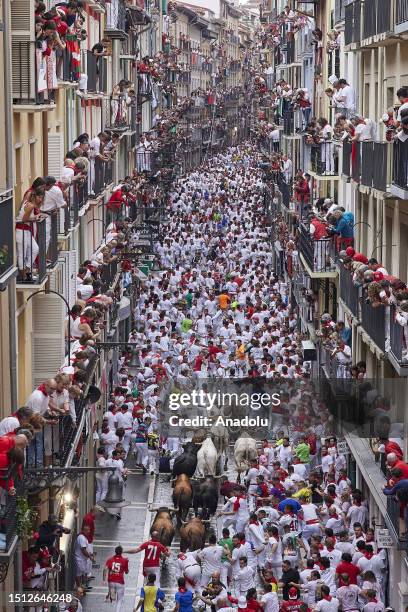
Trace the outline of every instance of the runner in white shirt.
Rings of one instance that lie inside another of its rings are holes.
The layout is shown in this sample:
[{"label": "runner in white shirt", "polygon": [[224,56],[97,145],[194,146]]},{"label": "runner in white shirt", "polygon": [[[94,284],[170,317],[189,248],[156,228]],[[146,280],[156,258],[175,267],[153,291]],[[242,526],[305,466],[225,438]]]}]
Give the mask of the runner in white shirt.
[{"label": "runner in white shirt", "polygon": [[248,563],[246,557],[239,558],[239,569],[233,573],[233,577],[235,596],[238,597],[242,596],[246,596],[247,591],[253,586],[254,582],[255,573],[255,569],[248,566]]},{"label": "runner in white shirt", "polygon": [[217,539],[214,533],[208,537],[209,545],[201,550],[198,554],[198,558],[201,560],[202,566],[201,586],[204,587],[209,583],[211,576],[215,571],[221,573],[221,560],[225,552],[224,548],[217,544]]}]

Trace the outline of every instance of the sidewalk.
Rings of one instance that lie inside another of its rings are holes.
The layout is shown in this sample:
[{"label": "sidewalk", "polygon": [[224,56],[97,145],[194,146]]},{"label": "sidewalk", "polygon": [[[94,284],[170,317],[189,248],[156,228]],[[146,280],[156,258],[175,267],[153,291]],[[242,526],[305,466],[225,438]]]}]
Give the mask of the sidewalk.
[{"label": "sidewalk", "polygon": [[[94,551],[96,555],[96,564],[100,567],[92,569],[96,579],[89,584],[94,588],[85,596],[83,603],[84,611],[89,612],[114,610],[115,604],[105,603],[105,597],[107,593],[107,586],[103,584],[102,575],[106,559],[113,555],[115,546],[120,544],[124,547],[136,547],[143,542],[143,532],[146,513],[148,491],[150,482],[150,476],[130,475],[125,490],[125,499],[131,503],[122,510],[122,517],[120,521],[106,513],[96,520],[96,536],[94,542]],[[134,604],[139,565],[142,558],[141,554],[129,555],[129,573],[126,578],[126,586],[124,604],[121,612],[132,612]]]}]

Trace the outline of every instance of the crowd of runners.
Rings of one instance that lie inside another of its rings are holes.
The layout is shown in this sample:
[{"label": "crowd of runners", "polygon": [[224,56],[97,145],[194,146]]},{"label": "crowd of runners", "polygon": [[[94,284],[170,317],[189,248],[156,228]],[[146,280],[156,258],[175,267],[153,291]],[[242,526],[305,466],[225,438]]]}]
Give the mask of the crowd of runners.
[{"label": "crowd of runners", "polygon": [[[244,145],[215,156],[190,175],[177,181],[169,198],[165,236],[156,246],[159,270],[141,282],[135,320],[137,324],[129,339],[138,352],[139,366],[135,374],[124,356],[119,373],[119,384],[112,395],[101,436],[98,465],[116,465],[121,476],[127,476],[124,461],[132,449],[143,472],[158,473],[160,459],[165,452],[173,459],[182,452],[181,437],[169,429],[164,437],[163,389],[189,390],[203,387],[209,380],[220,385],[232,380],[250,379],[279,386],[282,402],[272,415],[267,440],[259,441],[258,457],[249,464],[242,486],[232,484],[226,498],[220,496],[215,527],[208,530],[205,547],[193,551],[183,544],[177,555],[160,542],[160,533],[153,531],[150,540],[137,548],[123,551],[120,546],[106,564],[106,579],[117,595],[117,610],[121,609],[127,564],[126,553],[144,553],[143,569],[146,580],[138,606],[149,612],[168,606],[182,612],[209,605],[213,611],[237,607],[243,610],[266,611],[379,612],[385,609],[387,586],[387,554],[377,546],[373,529],[369,526],[367,503],[348,477],[346,457],[338,449],[330,413],[319,397],[311,377],[311,363],[304,361],[296,314],[292,312],[287,286],[274,272],[264,199],[263,161],[252,145]],[[160,585],[160,565],[164,557],[174,557],[179,589],[170,603]],[[107,478],[102,471],[97,477],[99,502],[107,493]]]}]

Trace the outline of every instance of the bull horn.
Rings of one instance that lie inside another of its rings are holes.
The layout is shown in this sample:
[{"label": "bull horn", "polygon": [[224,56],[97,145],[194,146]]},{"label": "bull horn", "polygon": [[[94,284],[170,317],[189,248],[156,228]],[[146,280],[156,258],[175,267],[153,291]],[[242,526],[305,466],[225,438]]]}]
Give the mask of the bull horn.
[{"label": "bull horn", "polygon": [[211,523],[211,520],[206,519],[208,520],[201,519],[202,523]]},{"label": "bull horn", "polygon": [[224,473],[224,474],[219,475],[215,476],[212,477],[215,479],[219,479],[224,477],[228,475]]},{"label": "bull horn", "polygon": [[183,525],[187,525],[188,523],[188,521],[184,521],[180,519],[182,524]]},{"label": "bull horn", "polygon": [[190,481],[194,481],[194,482],[202,480],[200,478],[190,477]]}]

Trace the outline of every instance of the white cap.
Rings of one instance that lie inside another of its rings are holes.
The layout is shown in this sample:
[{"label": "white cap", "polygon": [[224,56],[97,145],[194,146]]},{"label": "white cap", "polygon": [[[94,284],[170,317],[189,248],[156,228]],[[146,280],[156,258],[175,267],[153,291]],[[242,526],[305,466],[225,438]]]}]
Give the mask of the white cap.
[{"label": "white cap", "polygon": [[389,121],[390,117],[388,113],[384,113],[382,116],[382,121],[387,122],[385,121]]},{"label": "white cap", "polygon": [[338,81],[339,80],[337,76],[336,75],[332,75],[328,78],[328,82],[329,81],[331,85],[335,85]]}]

